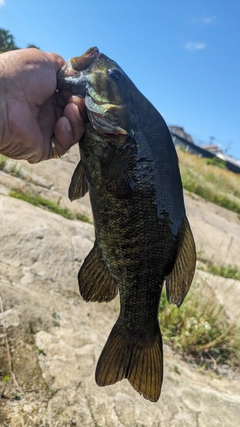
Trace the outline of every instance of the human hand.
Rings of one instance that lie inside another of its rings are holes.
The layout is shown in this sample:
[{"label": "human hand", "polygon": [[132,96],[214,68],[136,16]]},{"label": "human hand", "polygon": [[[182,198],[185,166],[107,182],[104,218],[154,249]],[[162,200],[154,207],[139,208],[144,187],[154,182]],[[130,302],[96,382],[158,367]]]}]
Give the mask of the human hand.
[{"label": "human hand", "polygon": [[80,139],[85,130],[83,118],[85,105],[83,99],[78,99],[76,103],[73,96],[64,102],[60,94],[56,94],[57,72],[64,64],[64,60],[57,54],[47,53],[32,48],[8,52],[0,55],[0,153],[15,159],[26,159],[30,164],[53,158],[51,139],[53,135],[57,153],[61,156],[66,153],[69,148]]}]

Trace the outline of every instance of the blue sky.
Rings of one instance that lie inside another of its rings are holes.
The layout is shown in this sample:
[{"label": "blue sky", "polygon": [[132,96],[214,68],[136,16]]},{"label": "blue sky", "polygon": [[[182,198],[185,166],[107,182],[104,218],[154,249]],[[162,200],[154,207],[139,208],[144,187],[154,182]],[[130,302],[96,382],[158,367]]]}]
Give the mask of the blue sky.
[{"label": "blue sky", "polygon": [[0,27],[9,30],[15,37],[16,44],[20,47],[24,47],[29,43],[39,46],[42,50],[56,52],[63,56],[66,60],[73,56],[81,55],[90,46],[98,46],[99,50],[118,62],[136,85],[161,113],[168,125],[176,125],[183,126],[197,144],[208,144],[211,136],[215,138],[214,142],[234,157],[240,160],[240,0],[84,0],[0,0]]}]

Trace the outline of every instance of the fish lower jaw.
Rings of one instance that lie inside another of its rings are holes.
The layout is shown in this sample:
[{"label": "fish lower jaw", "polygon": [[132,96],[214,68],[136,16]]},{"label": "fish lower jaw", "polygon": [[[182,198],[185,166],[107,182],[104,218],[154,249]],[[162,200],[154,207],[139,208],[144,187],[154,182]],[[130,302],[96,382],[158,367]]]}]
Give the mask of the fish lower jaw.
[{"label": "fish lower jaw", "polygon": [[103,134],[116,136],[121,135],[128,135],[127,131],[120,127],[112,125],[109,121],[105,120],[103,115],[88,110],[88,114],[89,120],[94,129],[97,133]]}]

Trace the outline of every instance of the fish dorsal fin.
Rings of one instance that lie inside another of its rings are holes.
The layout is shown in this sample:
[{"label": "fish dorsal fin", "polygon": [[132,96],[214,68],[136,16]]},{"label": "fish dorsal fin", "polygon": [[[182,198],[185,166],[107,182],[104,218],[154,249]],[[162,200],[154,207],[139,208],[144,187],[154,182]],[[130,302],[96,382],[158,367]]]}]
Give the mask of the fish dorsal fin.
[{"label": "fish dorsal fin", "polygon": [[169,302],[176,304],[179,308],[182,303],[189,290],[194,275],[196,264],[196,252],[194,239],[192,233],[187,217],[185,216],[181,225],[179,247],[178,253],[173,269],[170,274],[166,278],[166,283],[167,297]]},{"label": "fish dorsal fin", "polygon": [[125,162],[117,152],[113,148],[109,147],[108,154],[104,160],[101,164],[102,176],[105,184],[109,192],[111,192],[115,197],[120,198],[125,198],[129,197],[132,193],[134,187],[134,183]]},{"label": "fish dorsal fin", "polygon": [[79,287],[80,293],[85,301],[106,302],[111,301],[117,295],[118,289],[117,283],[115,281],[111,276],[103,262],[100,257],[98,246],[95,241],[94,246],[86,258],[80,270],[78,275]]},{"label": "fish dorsal fin", "polygon": [[68,192],[69,199],[72,201],[80,198],[84,196],[88,191],[88,185],[86,176],[85,167],[81,159],[80,161],[75,169],[75,170],[72,177]]}]

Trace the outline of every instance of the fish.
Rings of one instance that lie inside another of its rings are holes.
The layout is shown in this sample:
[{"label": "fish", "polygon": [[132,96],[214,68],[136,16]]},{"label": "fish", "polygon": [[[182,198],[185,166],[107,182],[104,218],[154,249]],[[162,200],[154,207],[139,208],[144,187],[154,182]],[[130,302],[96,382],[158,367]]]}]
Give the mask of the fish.
[{"label": "fish", "polygon": [[69,60],[59,72],[57,87],[58,91],[68,91],[75,95],[85,98],[88,120],[86,131],[79,143],[80,149],[80,160],[73,174],[69,189],[69,199],[73,200],[83,197],[88,191],[92,208],[95,232],[95,244],[83,263],[78,274],[79,290],[84,301],[109,302],[119,293],[120,299],[120,309],[119,316],[111,331],[97,363],[95,377],[96,383],[100,386],[111,385],[126,378],[135,390],[146,399],[152,402],[157,402],[160,396],[163,379],[163,350],[159,319],[159,306],[162,290],[165,283],[168,302],[176,304],[179,308],[188,292],[194,275],[196,262],[196,250],[193,236],[186,214],[177,154],[166,123],[158,111],[138,89],[118,64],[94,47],[89,49],[84,55]]}]

